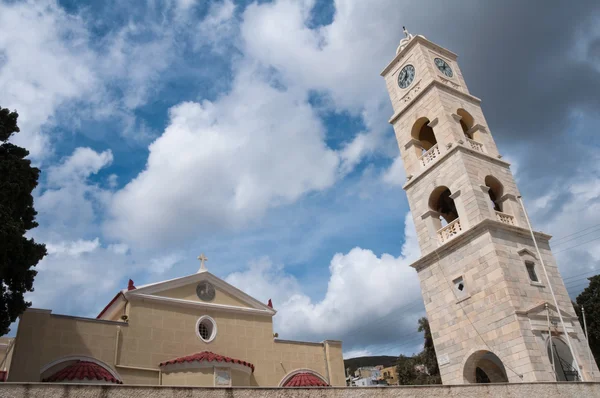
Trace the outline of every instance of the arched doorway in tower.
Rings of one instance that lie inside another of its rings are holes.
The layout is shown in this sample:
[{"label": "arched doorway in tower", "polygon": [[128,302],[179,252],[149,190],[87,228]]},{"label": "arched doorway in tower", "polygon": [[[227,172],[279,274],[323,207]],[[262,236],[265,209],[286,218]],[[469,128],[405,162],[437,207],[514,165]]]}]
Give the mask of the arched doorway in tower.
[{"label": "arched doorway in tower", "polygon": [[441,226],[444,226],[456,220],[459,216],[454,201],[451,197],[451,191],[445,186],[439,186],[432,191],[429,198],[429,206],[431,210],[438,212],[440,216]]},{"label": "arched doorway in tower", "polygon": [[579,381],[579,375],[575,367],[574,359],[568,346],[561,338],[556,337],[552,337],[552,347],[550,347],[549,341],[547,345],[548,356],[551,360],[551,362],[554,366],[557,381]]},{"label": "arched doorway in tower", "polygon": [[465,364],[463,374],[465,383],[475,384],[476,383],[499,383],[508,382],[505,368],[501,360],[492,352],[485,350],[479,350],[470,355]]}]

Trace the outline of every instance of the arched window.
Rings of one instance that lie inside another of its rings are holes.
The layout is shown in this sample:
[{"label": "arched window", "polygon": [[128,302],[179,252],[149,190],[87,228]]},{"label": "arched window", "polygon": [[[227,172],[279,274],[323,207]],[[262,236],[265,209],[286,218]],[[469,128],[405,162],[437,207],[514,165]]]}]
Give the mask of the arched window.
[{"label": "arched window", "polygon": [[461,118],[459,122],[461,126],[463,132],[468,138],[473,139],[475,138],[470,134],[467,132],[475,125],[473,117],[465,110],[461,108],[457,110],[457,115],[461,116]]},{"label": "arched window", "polygon": [[579,381],[579,374],[575,367],[575,362],[570,350],[566,343],[561,339],[557,337],[552,337],[551,341],[552,347],[550,347],[550,342],[548,342],[547,347],[548,355],[552,362],[556,375],[556,381]]},{"label": "arched window", "polygon": [[413,126],[411,133],[412,138],[420,142],[423,152],[428,151],[437,144],[437,141],[432,127],[429,126],[430,121],[427,117],[422,117],[417,120]]},{"label": "arched window", "polygon": [[451,191],[445,186],[440,186],[435,189],[430,196],[429,201],[429,205],[430,209],[435,211],[439,213],[443,223],[450,223],[458,218],[458,213],[454,201],[451,197]]},{"label": "arched window", "polygon": [[500,181],[496,178],[490,175],[485,177],[485,184],[489,189],[488,194],[493,206],[494,210],[501,212],[503,211],[500,199],[503,195],[503,186]]}]

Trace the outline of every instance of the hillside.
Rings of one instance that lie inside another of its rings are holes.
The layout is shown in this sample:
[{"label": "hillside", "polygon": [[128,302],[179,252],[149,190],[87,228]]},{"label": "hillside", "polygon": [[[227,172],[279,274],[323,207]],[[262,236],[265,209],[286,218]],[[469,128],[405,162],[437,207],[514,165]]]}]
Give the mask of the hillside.
[{"label": "hillside", "polygon": [[358,368],[361,367],[382,365],[386,367],[392,366],[396,364],[397,358],[396,356],[365,356],[361,357],[346,359],[344,361],[344,365],[345,369],[351,368],[350,369],[352,373]]}]

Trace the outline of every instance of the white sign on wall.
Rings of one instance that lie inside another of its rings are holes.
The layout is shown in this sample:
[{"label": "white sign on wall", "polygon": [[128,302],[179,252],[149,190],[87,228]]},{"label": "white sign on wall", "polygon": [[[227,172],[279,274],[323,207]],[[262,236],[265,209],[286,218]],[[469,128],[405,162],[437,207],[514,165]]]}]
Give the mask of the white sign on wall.
[{"label": "white sign on wall", "polygon": [[450,363],[450,359],[448,355],[449,354],[445,354],[438,357],[438,365],[441,366],[445,365]]},{"label": "white sign on wall", "polygon": [[215,381],[215,386],[220,387],[230,387],[231,385],[231,376],[230,369],[228,368],[219,368],[215,367],[214,371]]}]

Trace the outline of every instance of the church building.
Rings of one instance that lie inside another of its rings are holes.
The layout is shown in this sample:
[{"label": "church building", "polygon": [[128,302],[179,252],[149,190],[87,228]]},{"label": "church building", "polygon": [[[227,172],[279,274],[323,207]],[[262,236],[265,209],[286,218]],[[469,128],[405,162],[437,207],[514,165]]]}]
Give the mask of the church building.
[{"label": "church building", "polygon": [[480,106],[481,100],[470,93],[457,62],[457,55],[420,36],[410,35],[407,30],[392,61],[382,71],[393,107],[393,114],[389,122],[393,125],[407,177],[404,185],[416,229],[422,257],[412,264],[418,273],[443,383],[574,381],[600,381],[600,375],[551,251],[549,235],[532,231],[509,164],[499,152]]},{"label": "church building", "polygon": [[120,290],[95,319],[56,314],[50,310],[30,308],[22,314],[9,358],[8,382],[50,382],[221,387],[242,386],[295,387],[302,386],[345,386],[345,378],[341,341],[328,340],[318,343],[285,340],[279,339],[273,329],[273,317],[276,313],[271,303],[265,304],[253,298],[207,271],[204,265],[205,257],[201,256],[202,266],[196,274],[137,287],[130,279],[127,289]]}]

